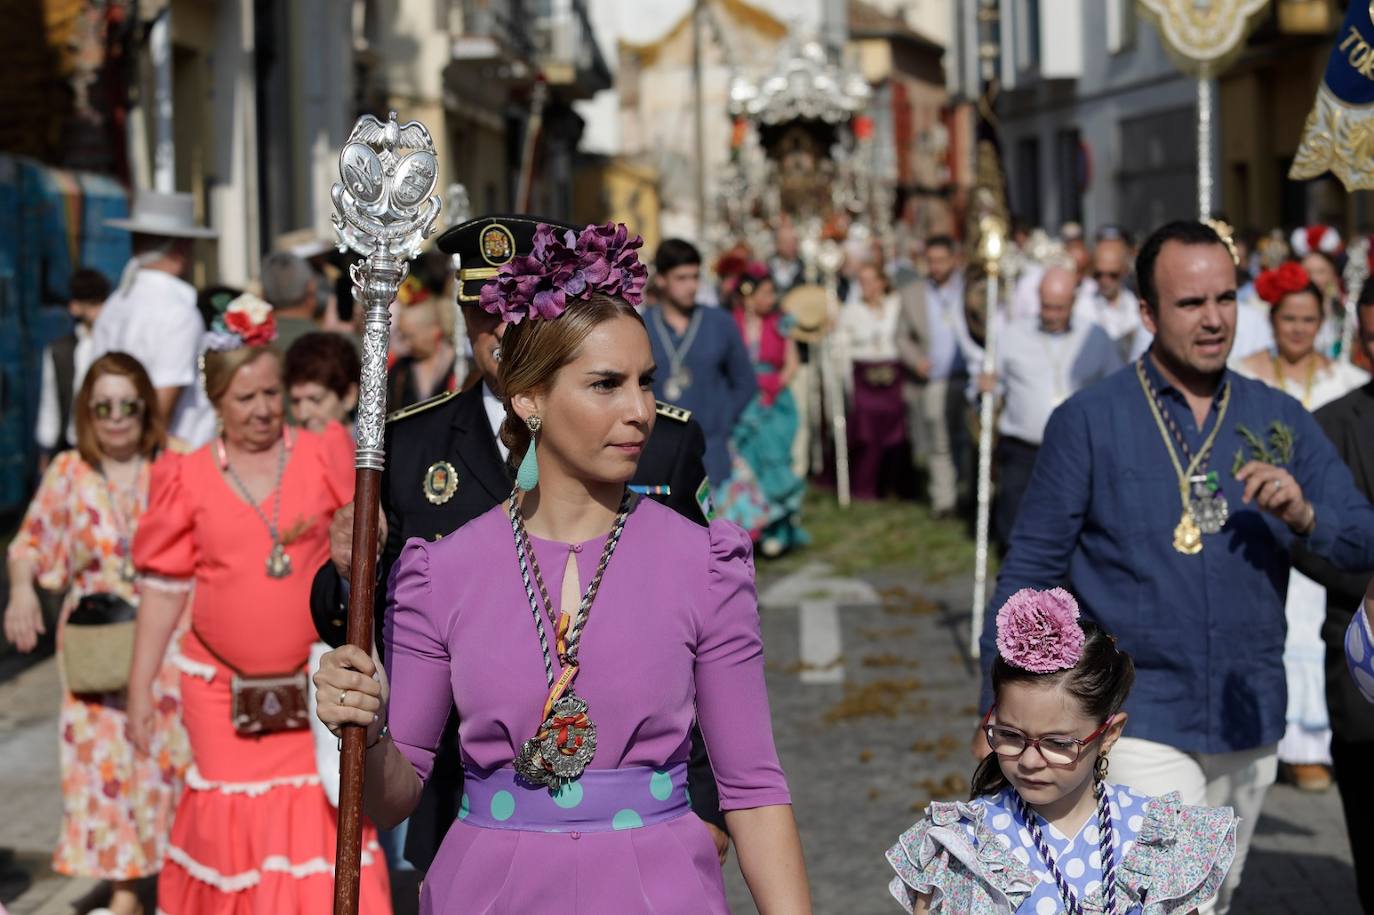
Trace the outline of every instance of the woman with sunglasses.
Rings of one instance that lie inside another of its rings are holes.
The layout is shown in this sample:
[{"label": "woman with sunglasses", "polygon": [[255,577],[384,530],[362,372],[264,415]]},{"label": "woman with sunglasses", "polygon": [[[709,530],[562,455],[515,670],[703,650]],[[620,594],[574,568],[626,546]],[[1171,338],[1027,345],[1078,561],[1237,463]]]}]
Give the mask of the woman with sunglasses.
[{"label": "woman with sunglasses", "polygon": [[1135,676],[1131,657],[1117,648],[1114,639],[1093,623],[1080,620],[1076,601],[1062,589],[1039,592],[1027,589],[1014,594],[997,615],[997,654],[992,667],[994,702],[983,723],[990,750],[974,774],[969,803],[932,803],[921,821],[904,833],[886,855],[897,874],[890,883],[891,893],[908,912],[971,915],[1105,912],[1109,915],[1159,915],[1194,912],[1218,892],[1234,857],[1236,819],[1231,809],[1186,806],[1177,792],[1154,799],[1108,781],[1108,755],[1123,731],[1128,715],[1122,710]]},{"label": "woman with sunglasses", "polygon": [[[137,599],[130,544],[148,503],[151,463],[166,440],[159,412],[147,408],[156,403],[154,388],[141,363],[125,353],[111,352],[97,359],[90,367],[73,402],[77,448],[55,456],[8,552],[10,595],[4,618],[5,636],[22,652],[32,651],[46,628],[36,588],[66,593],[57,621],[57,644],[61,652],[68,618],[83,597],[105,593],[134,604]],[[157,660],[150,683],[152,717],[147,754],[138,753],[126,737],[125,694],[74,694],[64,688],[59,721],[61,774],[64,815],[52,866],[57,873],[111,881],[114,886],[108,910],[119,915],[141,912],[133,881],[160,871],[171,820],[190,754],[181,724],[178,674],[171,661],[177,651],[175,638]]]}]

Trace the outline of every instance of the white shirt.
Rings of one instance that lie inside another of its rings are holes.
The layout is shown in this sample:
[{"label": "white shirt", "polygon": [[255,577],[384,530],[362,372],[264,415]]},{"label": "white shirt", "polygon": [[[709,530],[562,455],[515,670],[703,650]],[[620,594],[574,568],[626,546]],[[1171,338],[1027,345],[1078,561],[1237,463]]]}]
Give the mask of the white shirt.
[{"label": "white shirt", "polygon": [[997,393],[1003,400],[1003,409],[998,422],[998,433],[1038,445],[1042,442],[1045,427],[1053,410],[1075,393],[1099,381],[1122,366],[1123,359],[1118,346],[1102,328],[1090,322],[1074,320],[1066,332],[1053,334],[1042,331],[1038,320],[1023,320],[1006,324],[997,343]]},{"label": "white shirt", "polygon": [[[54,449],[61,437],[61,409],[57,387],[56,364],[50,347],[43,354],[40,400],[34,439],[43,450]],[[89,366],[94,361],[92,332],[84,323],[77,321],[74,330],[77,340],[74,350],[72,388],[72,396],[74,401],[80,389]],[[65,438],[69,443],[76,444],[75,420],[75,409],[70,412]]]},{"label": "white shirt", "polygon": [[900,304],[898,296],[894,293],[884,296],[880,310],[876,310],[863,303],[850,303],[841,307],[839,319],[839,329],[843,348],[849,362],[885,362],[897,360],[897,326]]},{"label": "white shirt", "polygon": [[128,291],[116,291],[106,302],[93,328],[93,359],[112,351],[123,351],[138,359],[148,373],[154,388],[182,388],[169,422],[169,433],[196,449],[210,440],[215,432],[214,410],[205,395],[198,367],[204,326],[196,305],[195,287],[162,270],[139,269]]},{"label": "white shirt", "polygon": [[1127,288],[1121,288],[1115,302],[1110,301],[1096,288],[1090,288],[1085,284],[1079,289],[1074,308],[1075,321],[1090,321],[1102,327],[1113,341],[1121,342],[1137,333],[1141,326],[1139,298]]},{"label": "white shirt", "polygon": [[506,417],[505,405],[495,394],[485,379],[482,383],[482,396],[484,409],[495,439],[498,450],[503,461],[509,458],[509,449],[501,439],[501,427]]},{"label": "white shirt", "polygon": [[[1269,306],[1253,294],[1253,284],[1241,289],[1238,299],[1236,328],[1229,360],[1235,362],[1262,350],[1271,350],[1274,346],[1273,330],[1269,315]],[[1247,288],[1251,294],[1246,294]]]}]

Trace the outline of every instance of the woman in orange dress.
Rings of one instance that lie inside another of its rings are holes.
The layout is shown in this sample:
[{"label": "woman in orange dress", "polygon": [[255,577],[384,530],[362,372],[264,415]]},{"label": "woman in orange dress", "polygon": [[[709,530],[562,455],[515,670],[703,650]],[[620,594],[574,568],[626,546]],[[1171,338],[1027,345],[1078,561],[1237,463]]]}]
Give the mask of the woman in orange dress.
[{"label": "woman in orange dress", "polygon": [[[5,614],[5,635],[22,652],[32,651],[45,627],[35,586],[67,592],[58,621],[57,642],[61,653],[68,617],[81,598],[98,593],[112,594],[132,603],[137,598],[130,560],[130,540],[148,501],[150,464],[166,438],[161,420],[148,406],[156,404],[155,392],[143,367],[132,357],[116,351],[93,362],[73,403],[78,448],[55,456],[8,552],[11,591]],[[132,882],[160,871],[174,808],[190,756],[181,720],[175,643],[150,661],[148,753],[138,755],[127,738],[124,693],[75,695],[64,687],[59,718],[63,819],[52,866],[58,873],[113,881],[109,910],[116,915],[135,915],[140,909]]]},{"label": "woman in orange dress", "polygon": [[[185,641],[182,692],[193,762],[177,813],[158,890],[158,908],[167,915],[326,915],[331,911],[337,816],[320,784],[309,727],[244,736],[231,719],[231,680],[302,671],[315,638],[307,601],[313,572],[328,559],[328,525],[335,511],[353,498],[352,442],[336,423],[320,434],[284,429],[281,363],[270,343],[275,334],[268,306],[246,295],[229,304],[212,329],[204,364],[206,393],[218,412],[223,435],[190,455],[167,455],[153,467],[150,505],[133,547],[143,586],[129,701],[130,729],[136,743],[142,741],[150,718],[149,673],[186,601],[191,595],[191,627]],[[370,826],[364,836],[361,913],[390,912],[385,859]],[[291,707],[288,690],[276,708]]]}]

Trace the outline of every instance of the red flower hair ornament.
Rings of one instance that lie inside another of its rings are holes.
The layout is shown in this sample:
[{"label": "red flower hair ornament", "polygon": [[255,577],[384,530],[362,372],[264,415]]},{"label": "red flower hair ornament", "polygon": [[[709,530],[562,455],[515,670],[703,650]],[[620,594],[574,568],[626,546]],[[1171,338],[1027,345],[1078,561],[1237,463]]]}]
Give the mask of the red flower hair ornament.
[{"label": "red flower hair ornament", "polygon": [[589,225],[579,233],[572,230],[558,232],[547,224],[540,224],[535,230],[531,254],[516,257],[501,267],[497,276],[482,287],[478,304],[487,312],[499,315],[505,323],[517,324],[527,318],[550,320],[558,318],[573,300],[586,300],[596,293],[616,297],[636,306],[642,303],[647,271],[635,252],[643,244],[641,236],[630,238],[626,225],[608,223],[602,226]]},{"label": "red flower hair ornament", "polygon": [[1255,282],[1256,293],[1272,306],[1277,306],[1286,295],[1302,291],[1311,285],[1311,279],[1306,270],[1297,261],[1288,261],[1276,268],[1261,272]]},{"label": "red flower hair ornament", "polygon": [[276,338],[277,334],[272,305],[250,293],[244,293],[228,302],[212,321],[211,326],[204,339],[204,348],[208,351],[224,352],[246,346],[253,347],[269,346]]}]

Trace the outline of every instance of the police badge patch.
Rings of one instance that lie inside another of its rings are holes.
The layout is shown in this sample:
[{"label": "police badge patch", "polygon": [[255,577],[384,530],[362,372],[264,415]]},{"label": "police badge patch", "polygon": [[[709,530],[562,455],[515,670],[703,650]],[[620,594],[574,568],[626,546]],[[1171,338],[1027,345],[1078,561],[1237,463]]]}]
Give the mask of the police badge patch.
[{"label": "police badge patch", "polygon": [[482,257],[490,265],[499,267],[510,261],[514,254],[515,248],[515,241],[513,235],[509,229],[498,223],[494,223],[483,229],[479,242],[479,249]]},{"label": "police badge patch", "polygon": [[446,503],[455,493],[458,483],[458,476],[453,466],[447,462],[441,461],[433,464],[427,469],[423,482],[423,488],[426,499],[433,504],[438,505]]}]

